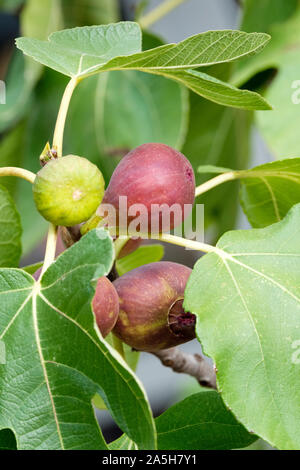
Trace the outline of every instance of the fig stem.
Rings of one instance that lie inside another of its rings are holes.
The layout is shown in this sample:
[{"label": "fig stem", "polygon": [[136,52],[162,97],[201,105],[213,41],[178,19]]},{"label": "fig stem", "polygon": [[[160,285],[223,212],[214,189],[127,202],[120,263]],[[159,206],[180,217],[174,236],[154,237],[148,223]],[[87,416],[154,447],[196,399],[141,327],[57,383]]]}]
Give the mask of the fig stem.
[{"label": "fig stem", "polygon": [[187,0],[164,0],[166,1],[153,9],[151,11],[140,18],[139,23],[142,29],[145,29],[162,18],[174,9]]},{"label": "fig stem", "polygon": [[57,152],[57,157],[62,157],[63,143],[63,139],[65,124],[69,106],[71,99],[73,93],[79,81],[78,77],[73,77],[69,82],[65,90],[61,103],[57,118],[53,139],[53,147]]},{"label": "fig stem", "polygon": [[40,278],[48,268],[51,265],[55,258],[56,249],[57,235],[58,228],[55,225],[51,224],[49,226],[47,241],[45,255],[44,262]]},{"label": "fig stem", "polygon": [[231,171],[229,172],[223,173],[217,176],[198,186],[195,191],[195,196],[197,197],[210,190],[217,186],[226,182],[234,180],[239,178],[240,176],[239,172],[237,171]]},{"label": "fig stem", "polygon": [[16,167],[2,167],[4,168],[0,168],[0,177],[3,176],[13,176],[21,178],[33,184],[35,180],[36,176],[35,174],[25,169]]}]

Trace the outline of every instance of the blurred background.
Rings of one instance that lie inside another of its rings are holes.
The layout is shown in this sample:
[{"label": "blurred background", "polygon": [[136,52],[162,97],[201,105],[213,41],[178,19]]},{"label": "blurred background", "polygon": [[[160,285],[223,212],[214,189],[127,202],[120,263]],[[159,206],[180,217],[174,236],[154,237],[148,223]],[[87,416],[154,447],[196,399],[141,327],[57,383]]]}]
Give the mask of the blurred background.
[{"label": "blurred background", "polygon": [[[293,80],[300,79],[299,43],[300,14],[298,0],[187,0],[144,32],[143,49],[151,48],[166,42],[177,42],[191,35],[211,29],[242,29],[246,31],[262,31],[272,33],[273,41],[260,55],[229,64],[209,68],[210,74],[239,86],[258,91],[266,97],[275,108],[272,112],[247,112],[220,106],[207,101],[165,78],[133,71],[107,73],[92,77],[82,83],[75,92],[69,111],[65,135],[64,152],[85,156],[100,167],[107,183],[116,165],[129,150],[145,142],[162,142],[179,149],[189,158],[195,169],[203,163],[236,169],[248,168],[274,159],[298,156],[300,144],[297,133],[300,123],[298,108],[291,100]],[[14,47],[14,39],[21,35],[45,39],[51,32],[68,27],[108,23],[123,20],[137,20],[160,4],[162,0],[14,0],[0,0],[0,79],[6,82],[6,105],[0,105],[0,166],[21,166],[36,172],[39,168],[39,157],[47,141],[51,141],[56,116],[67,78],[32,61]],[[173,402],[199,389],[199,385],[193,380],[164,368],[155,357],[142,353],[137,370],[149,396],[155,415],[159,414]],[[23,230],[21,267],[43,260],[46,225],[34,208],[30,184],[12,179],[0,180],[13,196],[19,209]],[[249,225],[238,204],[238,184],[234,182],[219,187],[197,202],[205,204],[206,242],[215,242],[224,231],[236,228],[247,229]],[[179,248],[165,247],[165,259],[180,262],[192,266],[199,255]],[[109,441],[119,435],[106,411],[98,411],[99,421]],[[196,341],[182,347],[189,352],[198,352],[201,346]],[[210,177],[204,174],[196,176],[198,185]]]}]

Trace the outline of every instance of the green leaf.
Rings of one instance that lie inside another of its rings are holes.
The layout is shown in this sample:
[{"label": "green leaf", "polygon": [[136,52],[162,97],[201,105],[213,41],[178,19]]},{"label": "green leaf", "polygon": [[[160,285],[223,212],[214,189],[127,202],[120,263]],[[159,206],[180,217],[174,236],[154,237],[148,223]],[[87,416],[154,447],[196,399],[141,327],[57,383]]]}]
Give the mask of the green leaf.
[{"label": "green leaf", "polygon": [[[0,142],[0,167],[6,167],[11,166],[22,167],[22,148],[24,144],[24,131],[25,127],[24,123],[20,123],[22,124],[17,125],[14,129],[5,135]],[[12,195],[16,194],[16,189],[19,179],[10,177],[1,177],[0,183],[7,188]]]},{"label": "green leaf", "polygon": [[218,79],[198,71],[186,70],[188,71],[177,71],[174,73],[169,72],[165,75],[183,84],[190,89],[201,96],[214,102],[221,105],[250,110],[268,110],[272,109],[269,103],[257,93],[246,90],[239,89]]},{"label": "green leaf", "polygon": [[1,105],[0,122],[0,131],[2,132],[24,117],[29,108],[32,88],[32,81],[25,77],[25,59],[20,51],[16,50],[14,53],[8,68],[7,74],[5,78],[6,86],[6,105]]},{"label": "green leaf", "polygon": [[[32,94],[34,87],[42,72],[42,66],[25,57],[20,51],[15,50],[9,66],[8,72],[5,78],[6,86],[6,102],[5,106],[1,106],[0,121],[0,131],[3,131],[12,126],[15,122],[19,122],[26,114],[29,110],[32,103]],[[20,15],[20,26],[23,34],[27,36],[32,36],[39,39],[46,39],[49,33],[60,28],[61,24],[59,0],[45,0],[41,3],[40,0],[27,0]]]},{"label": "green leaf", "polygon": [[225,168],[210,166],[200,166],[197,173],[217,173],[221,174],[230,172],[234,173],[234,177],[241,180],[241,185],[240,200],[245,213],[253,227],[260,228],[270,225],[279,221],[284,217],[292,206],[300,202],[300,158],[277,161],[261,165],[248,170],[238,171],[233,171]]},{"label": "green leaf", "polygon": [[25,1],[26,0],[0,0],[0,9],[4,11],[13,12],[15,12],[18,8],[22,6]]},{"label": "green leaf", "polygon": [[[185,88],[163,77],[132,71],[127,72],[116,72],[95,76],[83,81],[75,92],[69,110],[64,142],[66,151],[80,155],[84,155],[98,165],[103,173],[107,184],[113,171],[123,155],[137,146],[147,142],[161,142],[176,148],[180,149],[185,138],[188,122],[188,93]],[[76,133],[85,136],[81,139],[73,139]],[[91,115],[93,120],[93,125],[91,125]]]},{"label": "green leaf", "polygon": [[24,270],[24,271],[31,275],[32,275],[39,269],[43,266],[43,262],[39,262],[34,264],[32,264],[21,268]]},{"label": "green leaf", "polygon": [[[20,131],[19,138],[14,140],[13,135],[10,137],[11,145],[7,147],[6,160],[6,165],[11,166],[20,166],[29,170],[35,173],[40,170],[40,166],[39,157],[47,141],[52,138],[52,129],[54,128],[60,101],[67,81],[64,77],[50,70],[47,70],[35,89],[31,106],[30,114]],[[13,194],[22,221],[23,233],[22,241],[23,249],[23,255],[30,253],[43,238],[46,234],[47,228],[47,223],[38,212],[33,201],[32,190],[32,186],[26,181],[17,179]],[[47,109],[47,119],[44,119],[45,109]]]},{"label": "green leaf", "polygon": [[75,26],[87,26],[97,24],[105,24],[117,22],[119,18],[119,8],[117,0],[73,0],[71,9],[69,0],[62,0],[62,6],[64,14],[65,24],[66,28],[71,28]]},{"label": "green leaf", "polygon": [[241,172],[242,183],[240,196],[243,209],[253,227],[264,227],[279,221],[285,216],[292,206],[300,202],[300,158],[294,158],[273,162],[258,166],[250,170]]},{"label": "green leaf", "polygon": [[241,30],[249,32],[256,31],[269,32],[270,28],[273,24],[282,22],[289,18],[295,11],[298,5],[298,0],[261,0],[258,2],[255,0],[244,0],[243,5],[243,20],[241,26]]},{"label": "green leaf", "polygon": [[140,266],[154,262],[158,262],[163,258],[164,254],[164,246],[157,244],[155,245],[148,245],[140,247],[132,253],[122,258],[116,262],[116,267],[119,275],[121,276],[126,273]]},{"label": "green leaf", "polygon": [[138,449],[135,443],[125,434],[123,434],[120,438],[116,440],[109,444],[109,449],[112,450],[138,450]]},{"label": "green leaf", "polygon": [[267,87],[264,93],[265,98],[272,103],[274,110],[272,113],[256,113],[256,119],[258,126],[270,149],[277,159],[290,157],[294,157],[300,154],[300,144],[297,136],[299,125],[299,83],[298,78],[300,73],[299,58],[299,52],[300,42],[299,38],[300,18],[300,11],[298,8],[296,13],[287,21],[281,24],[275,24],[270,30],[272,37],[272,41],[268,44],[266,48],[259,56],[250,58],[237,64],[237,68],[232,81],[237,86],[244,84],[255,75],[266,70],[270,70],[277,73],[272,75],[272,79],[266,83]]},{"label": "green leaf", "polygon": [[216,252],[205,255],[198,261],[188,282],[185,295],[185,309],[197,315],[197,335],[203,346],[205,353],[213,359],[216,365],[218,387],[225,402],[244,426],[276,447],[283,449],[300,449],[299,427],[300,417],[300,382],[299,365],[295,355],[300,335],[300,204],[292,208],[284,220],[267,228],[230,232],[224,235],[218,243]]},{"label": "green leaf", "polygon": [[77,243],[63,253],[48,269],[43,276],[40,284],[34,282],[33,278],[22,270],[0,269],[1,314],[0,319],[0,338],[6,348],[6,365],[1,365],[0,386],[2,391],[0,399],[0,428],[9,428],[15,432],[19,449],[103,449],[107,447],[93,413],[91,401],[96,392],[100,394],[116,422],[141,448],[150,449],[155,447],[153,419],[144,392],[131,371],[117,353],[100,337],[91,308],[91,302],[94,292],[91,281],[108,273],[113,261],[113,243],[106,231],[99,229],[90,232]]},{"label": "green leaf", "polygon": [[189,38],[178,44],[171,44],[165,45],[141,52],[141,31],[137,23],[125,22],[115,24],[76,28],[50,34],[48,42],[25,38],[17,38],[17,46],[26,54],[38,61],[68,76],[83,78],[99,72],[118,70],[137,70],[165,76],[185,84],[199,94],[218,103],[250,109],[270,109],[269,105],[265,100],[255,93],[236,89],[204,74],[194,73],[187,69],[233,61],[240,58],[260,51],[270,39],[268,35],[261,33],[247,33],[229,30],[223,31],[209,31]]},{"label": "green leaf", "polygon": [[121,22],[104,26],[94,26],[70,29],[51,34],[47,42],[23,37],[17,39],[17,47],[37,61],[71,77],[84,77],[102,71],[126,69],[142,69],[146,71],[173,70],[194,68],[232,61],[260,51],[271,37],[263,33],[247,33],[229,30],[221,31],[209,31],[189,38],[177,44],[170,44],[146,51],[141,52],[141,31],[138,23],[128,22]]},{"label": "green leaf", "polygon": [[4,429],[0,430],[0,450],[17,450],[16,440],[14,435],[12,431],[8,429]]},{"label": "green leaf", "polygon": [[155,420],[157,429],[158,441],[158,449],[163,450],[216,450],[233,449],[247,447],[258,438],[250,434],[244,428],[226,408],[221,398],[217,392],[210,391],[195,394],[174,405],[161,415]]},{"label": "green leaf", "polygon": [[0,267],[13,267],[18,265],[21,254],[21,238],[22,230],[19,215],[15,206],[14,202],[9,193],[4,187],[0,186],[0,211],[1,215],[0,224]]},{"label": "green leaf", "polygon": [[195,68],[234,61],[250,54],[254,54],[262,50],[270,39],[269,35],[262,33],[246,33],[241,31],[225,30],[209,31],[201,33],[186,39],[177,44],[170,44],[126,57],[117,57],[106,64],[90,72],[118,69],[141,69],[158,73],[161,71],[165,72]]},{"label": "green leaf", "polygon": [[88,26],[68,29],[50,34],[48,42],[24,37],[16,39],[16,44],[19,49],[39,62],[64,74],[70,76],[86,76],[108,62],[113,58],[119,56],[133,54],[141,50],[141,31],[137,23],[131,22],[120,22],[116,24],[97,26]]},{"label": "green leaf", "polygon": [[51,32],[56,31],[63,25],[62,14],[60,0],[44,0],[41,2],[38,0],[27,0],[24,8],[21,14],[21,25],[22,33],[26,36],[41,40],[47,39],[48,36]]},{"label": "green leaf", "polygon": [[[231,108],[225,108],[204,99],[195,94],[190,94],[190,115],[189,128],[185,144],[181,150],[192,163],[195,173],[197,186],[208,180],[207,175],[197,172],[199,165],[218,166],[224,168],[242,169],[248,167],[249,145],[249,132],[253,114]],[[227,230],[234,228],[238,205],[238,185],[233,181],[218,187],[197,199],[197,203],[205,205],[205,224],[210,230],[211,239],[216,239]],[[222,79],[227,80],[229,75],[228,63],[218,72]],[[207,73],[216,73],[216,67]]]}]

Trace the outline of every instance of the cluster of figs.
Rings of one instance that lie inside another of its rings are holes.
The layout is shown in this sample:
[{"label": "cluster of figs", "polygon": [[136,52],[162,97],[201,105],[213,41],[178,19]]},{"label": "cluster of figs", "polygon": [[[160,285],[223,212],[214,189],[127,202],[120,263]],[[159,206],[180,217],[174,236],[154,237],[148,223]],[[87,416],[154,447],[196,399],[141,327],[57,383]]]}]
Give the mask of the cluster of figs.
[{"label": "cluster of figs", "polygon": [[[114,171],[106,191],[103,176],[99,169],[87,159],[71,155],[49,161],[38,173],[33,188],[34,199],[39,212],[48,220],[56,225],[71,226],[87,221],[97,210],[101,204],[111,204],[118,215],[120,196],[127,196],[127,207],[137,204],[143,204],[149,211],[149,232],[154,208],[166,204],[169,208],[174,204],[180,205],[184,214],[185,205],[193,206],[195,195],[195,178],[192,166],[183,154],[164,144],[150,143],[139,146],[124,157]],[[192,269],[178,263],[161,261],[136,268],[111,282],[108,278],[103,277],[98,280],[92,306],[98,328],[104,338],[111,332],[135,350],[152,352],[173,347],[195,338],[195,316],[183,309],[184,291]],[[140,239],[134,240],[130,239],[118,256],[126,256],[139,247]],[[174,228],[175,220],[171,221],[170,229]],[[159,217],[159,231],[163,230]]]}]

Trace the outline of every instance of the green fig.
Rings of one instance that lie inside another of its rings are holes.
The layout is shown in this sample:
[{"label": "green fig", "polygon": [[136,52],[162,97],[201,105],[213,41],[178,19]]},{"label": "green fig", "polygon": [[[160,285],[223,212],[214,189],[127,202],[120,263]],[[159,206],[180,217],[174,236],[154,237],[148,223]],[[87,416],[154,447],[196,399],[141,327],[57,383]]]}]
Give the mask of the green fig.
[{"label": "green fig", "polygon": [[49,161],[37,174],[33,187],[33,195],[36,206],[41,215],[47,220],[56,225],[65,226],[71,226],[82,223],[87,220],[94,214],[102,200],[104,195],[104,180],[101,171],[87,159],[78,156],[68,155],[68,156]]}]

